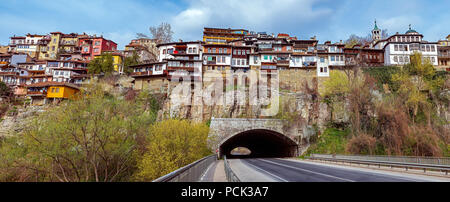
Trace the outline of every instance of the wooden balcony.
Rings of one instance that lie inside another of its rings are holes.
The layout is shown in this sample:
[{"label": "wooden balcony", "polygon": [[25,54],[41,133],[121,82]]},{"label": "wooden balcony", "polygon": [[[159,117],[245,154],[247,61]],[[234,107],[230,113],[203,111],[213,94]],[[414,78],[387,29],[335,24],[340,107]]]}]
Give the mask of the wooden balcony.
[{"label": "wooden balcony", "polygon": [[146,71],[144,72],[133,72],[129,75],[132,77],[146,76],[150,76],[154,74],[153,73],[152,71]]},{"label": "wooden balcony", "polygon": [[184,67],[186,66],[178,67],[170,67],[170,65],[167,69],[170,71],[184,70],[187,71],[191,72],[195,71],[195,68],[197,67]]},{"label": "wooden balcony", "polygon": [[440,53],[439,55],[438,53],[438,58],[450,59],[450,53],[446,54],[444,54]]},{"label": "wooden balcony", "polygon": [[46,96],[47,94],[47,92],[43,91],[45,92],[35,91],[28,91],[27,94],[29,96]]}]

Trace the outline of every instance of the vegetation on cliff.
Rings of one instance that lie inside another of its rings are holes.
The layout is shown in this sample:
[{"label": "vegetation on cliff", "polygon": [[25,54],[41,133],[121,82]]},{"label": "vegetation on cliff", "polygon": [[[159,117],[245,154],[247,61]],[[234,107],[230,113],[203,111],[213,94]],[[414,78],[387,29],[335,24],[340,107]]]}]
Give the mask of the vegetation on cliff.
[{"label": "vegetation on cliff", "polygon": [[[422,61],[421,54],[416,54],[411,57],[411,63],[402,67],[369,68],[362,74],[347,75],[338,72],[332,73],[330,79],[324,83],[325,89],[321,94],[324,102],[329,106],[344,105],[344,109],[349,115],[348,124],[344,125],[350,131],[348,136],[339,136],[344,140],[330,142],[331,145],[340,142],[345,145],[345,151],[340,150],[332,151],[338,153],[359,154],[396,155],[432,156],[449,156],[450,133],[448,127],[449,123],[441,109],[449,109],[449,92],[450,88],[448,74],[437,72],[429,61]],[[331,146],[327,144],[319,144],[312,147],[309,152],[330,152],[327,148]],[[319,142],[332,138],[334,133],[326,132],[319,138]],[[331,107],[333,113],[335,108]]]},{"label": "vegetation on cliff", "polygon": [[[151,180],[157,175],[145,175],[153,170],[158,170],[159,174],[164,174],[200,158],[205,154],[206,146],[201,142],[206,142],[206,126],[197,125],[184,121],[177,121],[157,122],[157,113],[160,107],[158,100],[154,96],[145,91],[138,93],[134,91],[129,91],[120,96],[114,96],[103,89],[102,85],[94,83],[82,91],[78,99],[65,101],[36,116],[27,126],[22,133],[0,141],[0,181],[39,181],[82,182],[90,181],[103,182],[141,180]],[[174,131],[170,139],[164,131]],[[168,160],[166,164],[158,164],[162,158]],[[178,139],[188,133],[190,139]],[[180,160],[181,154],[186,159]],[[153,162],[146,165],[145,162]],[[187,133],[183,133],[186,128]],[[139,156],[144,156],[143,160]]]}]

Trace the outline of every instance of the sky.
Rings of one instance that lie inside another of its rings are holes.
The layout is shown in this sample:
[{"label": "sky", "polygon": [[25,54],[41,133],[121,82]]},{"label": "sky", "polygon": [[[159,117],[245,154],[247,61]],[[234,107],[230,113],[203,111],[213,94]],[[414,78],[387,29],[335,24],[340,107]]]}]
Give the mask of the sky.
[{"label": "sky", "polygon": [[123,49],[138,33],[149,34],[149,27],[158,25],[163,22],[170,23],[174,32],[174,40],[193,41],[202,39],[203,27],[242,28],[257,32],[266,32],[270,34],[287,33],[300,39],[308,39],[313,36],[317,36],[318,40],[322,43],[329,40],[333,42],[344,41],[352,34],[367,36],[373,28],[375,19],[379,28],[388,30],[389,35],[407,32],[409,24],[420,33],[424,35],[424,40],[433,41],[443,39],[450,34],[450,0],[295,0],[0,0],[0,45],[7,45],[12,35],[45,34],[56,31],[67,33],[84,33],[101,35],[118,43],[119,49]]}]

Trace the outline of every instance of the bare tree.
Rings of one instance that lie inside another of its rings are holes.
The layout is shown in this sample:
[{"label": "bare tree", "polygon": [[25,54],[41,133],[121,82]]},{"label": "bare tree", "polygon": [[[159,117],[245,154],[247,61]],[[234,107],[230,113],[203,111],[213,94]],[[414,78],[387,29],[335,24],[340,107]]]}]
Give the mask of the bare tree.
[{"label": "bare tree", "polygon": [[151,39],[151,42],[147,43],[139,43],[140,47],[136,47],[137,55],[138,53],[140,62],[145,63],[155,62],[158,61],[159,51],[157,47],[155,46],[158,44],[172,42],[173,33],[170,23],[164,23],[166,22],[162,23],[158,26],[153,26],[149,28],[150,33],[151,37],[145,34],[141,33],[136,33],[136,37],[139,39]]},{"label": "bare tree", "polygon": [[153,26],[149,28],[152,38],[156,40],[158,44],[161,43],[168,43],[172,41],[173,33],[171,26],[169,23],[163,22],[157,27],[153,27]]}]

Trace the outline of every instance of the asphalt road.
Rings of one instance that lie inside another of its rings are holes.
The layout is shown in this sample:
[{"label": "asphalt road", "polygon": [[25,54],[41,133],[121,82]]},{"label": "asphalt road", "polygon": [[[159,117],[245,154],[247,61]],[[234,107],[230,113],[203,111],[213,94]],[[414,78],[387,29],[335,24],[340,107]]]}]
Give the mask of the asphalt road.
[{"label": "asphalt road", "polygon": [[339,168],[323,165],[312,164],[299,161],[292,161],[280,159],[241,159],[242,163],[255,170],[273,178],[275,181],[284,182],[410,182],[425,181],[423,180],[400,176],[384,174],[373,172],[360,171],[353,169]]}]

